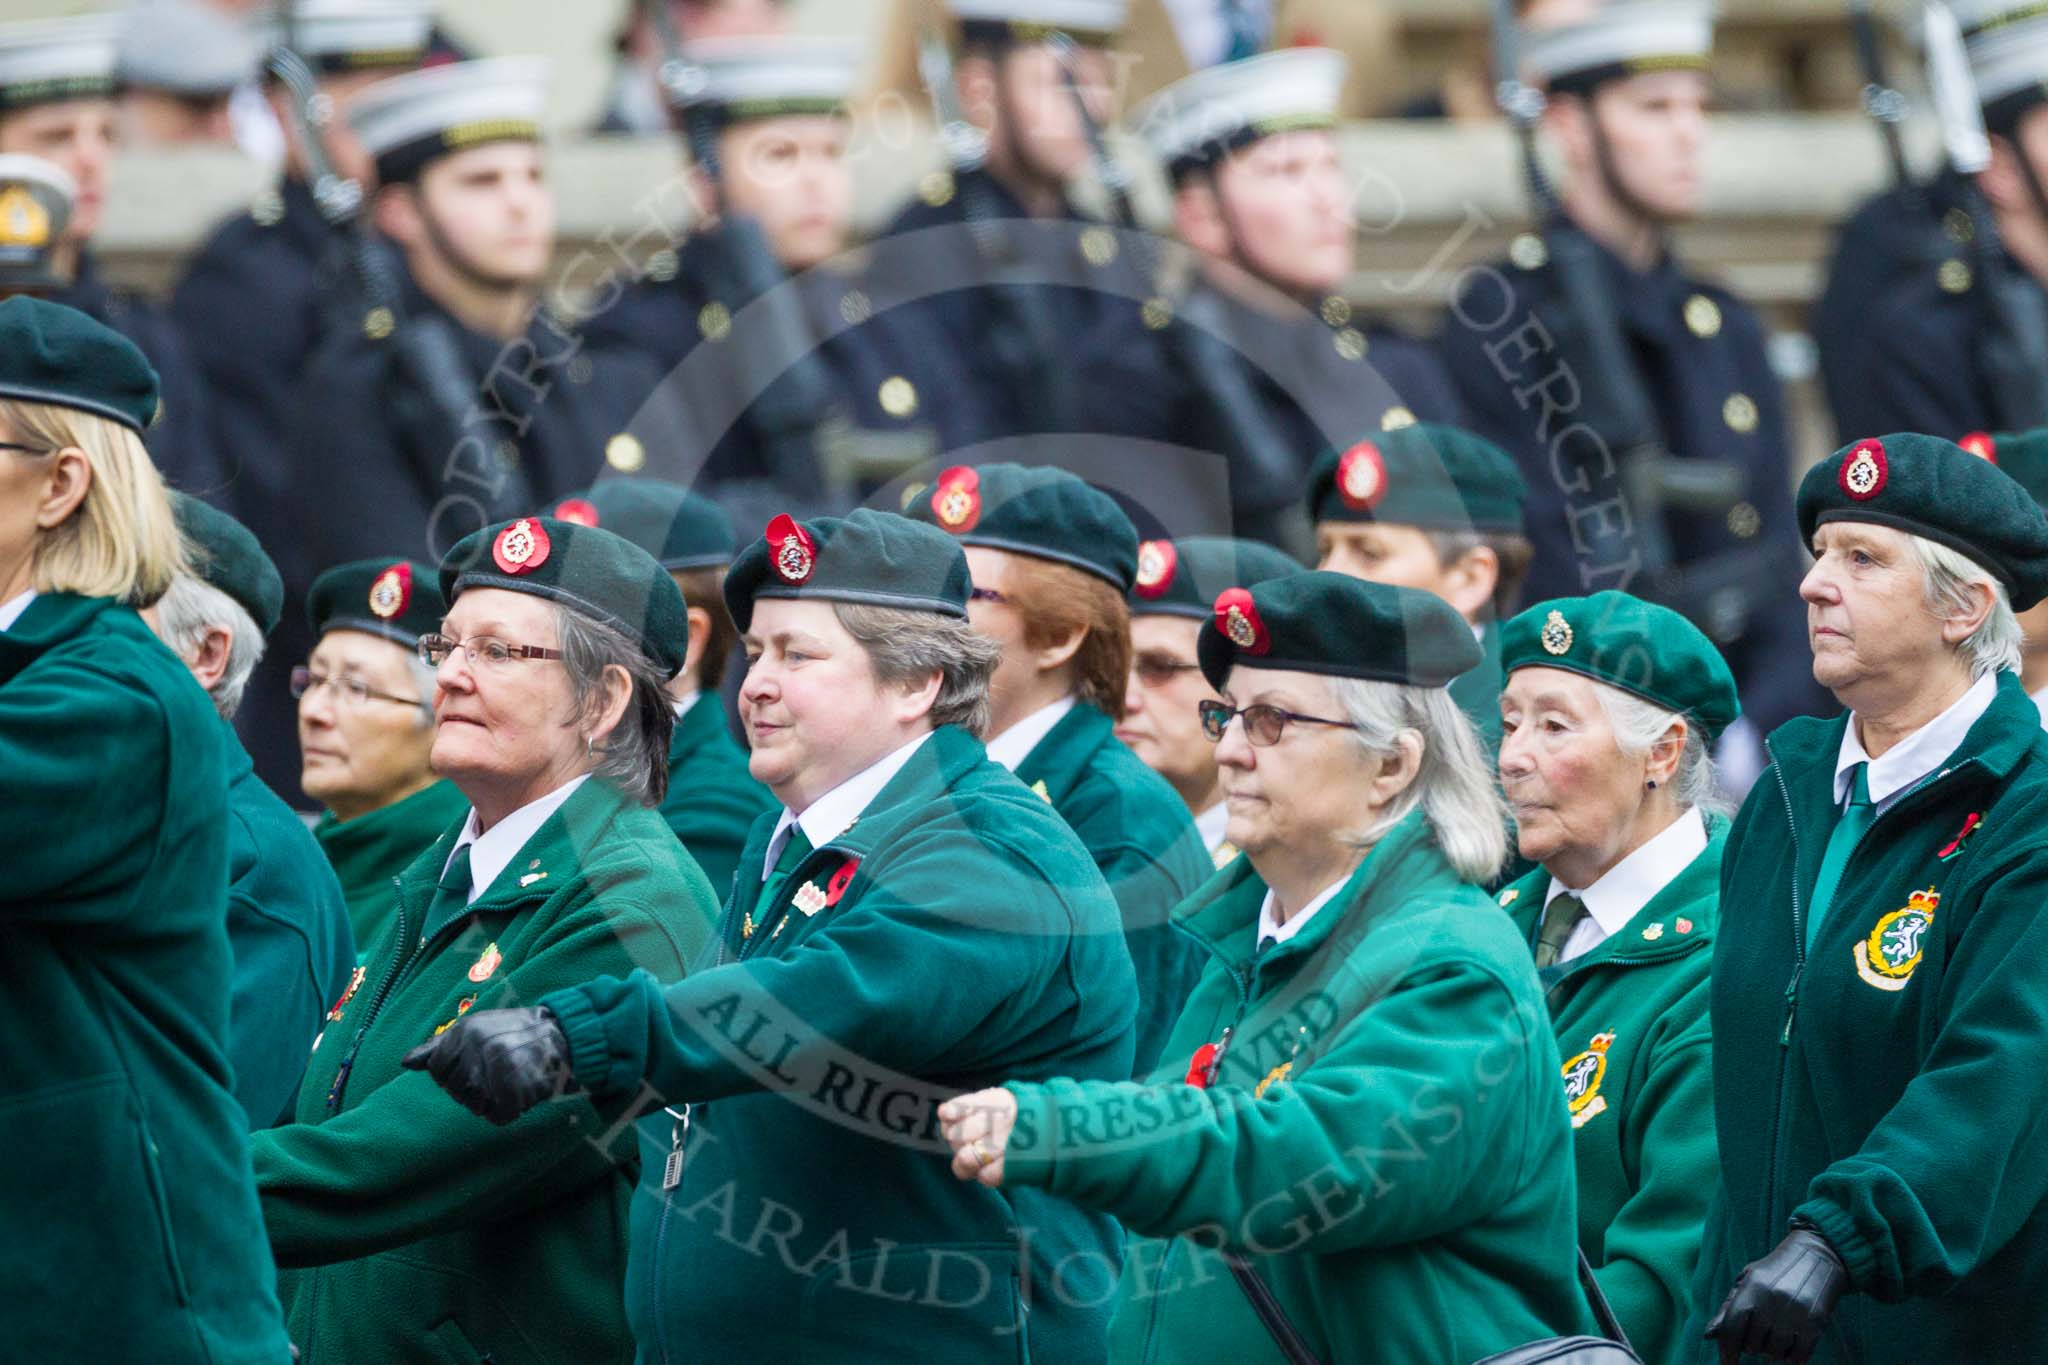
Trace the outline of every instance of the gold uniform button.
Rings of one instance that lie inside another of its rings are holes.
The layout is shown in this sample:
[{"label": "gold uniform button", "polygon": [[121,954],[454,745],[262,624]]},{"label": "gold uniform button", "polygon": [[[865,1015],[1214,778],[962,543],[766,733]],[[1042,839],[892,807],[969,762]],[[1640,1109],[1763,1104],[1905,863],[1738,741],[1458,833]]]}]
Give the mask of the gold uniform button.
[{"label": "gold uniform button", "polygon": [[730,313],[724,304],[714,301],[704,305],[699,311],[697,322],[701,335],[710,341],[721,341],[729,335],[732,322]]},{"label": "gold uniform button", "polygon": [[928,206],[937,207],[947,204],[954,197],[955,189],[953,177],[949,171],[939,170],[926,175],[919,183],[919,196]]},{"label": "gold uniform button", "polygon": [[1411,409],[1403,405],[1396,405],[1386,410],[1381,419],[1380,426],[1382,431],[1392,431],[1416,425],[1418,420]]},{"label": "gold uniform button", "polygon": [[1320,315],[1325,323],[1334,328],[1345,326],[1351,321],[1353,314],[1352,306],[1349,300],[1341,296],[1333,296],[1325,298],[1320,307]]},{"label": "gold uniform button", "polygon": [[1710,338],[1718,334],[1722,326],[1722,314],[1717,304],[1706,295],[1695,293],[1688,298],[1683,309],[1684,320],[1689,330],[1698,338]]},{"label": "gold uniform button", "polygon": [[365,336],[374,341],[382,341],[391,335],[395,327],[395,318],[390,308],[379,305],[367,312],[362,323]]},{"label": "gold uniform button", "polygon": [[1952,294],[1960,294],[1968,290],[1972,283],[1972,274],[1968,265],[1960,259],[1950,258],[1941,264],[1937,272],[1937,281],[1940,288],[1945,292]]},{"label": "gold uniform button", "polygon": [[1106,267],[1115,260],[1118,253],[1118,244],[1115,236],[1109,229],[1097,226],[1084,230],[1080,238],[1080,249],[1085,261],[1096,267]]},{"label": "gold uniform button", "polygon": [[1944,234],[1957,244],[1966,244],[1974,238],[1975,225],[1969,214],[1961,207],[1952,207],[1944,213],[1942,222]]},{"label": "gold uniform button", "polygon": [[1172,303],[1165,298],[1155,297],[1145,301],[1141,309],[1141,319],[1148,329],[1156,331],[1165,329],[1173,321],[1174,311]]},{"label": "gold uniform button", "polygon": [[1748,434],[1754,431],[1758,423],[1759,415],[1755,401],[1745,394],[1738,392],[1729,395],[1723,404],[1722,415],[1727,426],[1739,434]]},{"label": "gold uniform button", "polygon": [[567,367],[567,376],[572,384],[587,385],[594,375],[594,365],[588,354],[579,354],[572,359]]},{"label": "gold uniform button", "polygon": [[1741,501],[1731,508],[1727,516],[1727,525],[1732,534],[1741,539],[1754,538],[1759,532],[1761,523],[1759,510],[1749,501]]},{"label": "gold uniform button", "polygon": [[842,318],[847,324],[857,326],[869,320],[873,314],[873,306],[869,297],[862,291],[855,289],[847,292],[840,300],[839,311]]},{"label": "gold uniform button", "polygon": [[677,253],[670,249],[662,249],[650,256],[645,267],[648,277],[657,283],[666,283],[674,280],[679,272],[679,259]]},{"label": "gold uniform button", "polygon": [[1369,348],[1368,339],[1356,328],[1346,327],[1334,333],[1333,344],[1338,354],[1346,360],[1357,361],[1364,358]]},{"label": "gold uniform button", "polygon": [[607,442],[604,453],[606,461],[611,467],[622,472],[631,473],[639,470],[645,465],[645,453],[641,442],[631,434],[622,432],[614,436]]},{"label": "gold uniform button", "polygon": [[918,398],[914,385],[907,379],[901,376],[892,376],[881,384],[877,395],[883,411],[890,416],[899,419],[908,418],[916,412],[918,405]]},{"label": "gold uniform button", "polygon": [[1547,248],[1540,236],[1532,233],[1521,233],[1511,240],[1508,251],[1510,261],[1519,268],[1532,271],[1545,266],[1548,258]]}]

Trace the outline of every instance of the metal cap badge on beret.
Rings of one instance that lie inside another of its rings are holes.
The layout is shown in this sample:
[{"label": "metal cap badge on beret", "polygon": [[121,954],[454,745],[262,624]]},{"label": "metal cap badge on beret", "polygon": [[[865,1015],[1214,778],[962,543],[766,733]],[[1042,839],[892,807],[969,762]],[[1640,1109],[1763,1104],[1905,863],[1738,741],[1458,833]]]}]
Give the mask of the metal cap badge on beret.
[{"label": "metal cap badge on beret", "polygon": [[0,154],[0,290],[48,288],[60,282],[54,260],[71,216],[76,195],[75,181],[57,165],[33,156]]},{"label": "metal cap badge on beret", "polygon": [[1368,521],[1443,530],[1523,533],[1527,487],[1512,457],[1495,444],[1475,434],[1443,424],[1419,423],[1376,434],[1346,449],[1326,452],[1317,462],[1310,476],[1308,504],[1313,521]]},{"label": "metal cap badge on beret", "polygon": [[381,184],[408,182],[437,157],[498,141],[539,141],[553,63],[545,59],[516,57],[457,62],[408,72],[382,80],[361,91],[351,102],[347,121],[375,162]]},{"label": "metal cap badge on beret", "polygon": [[823,517],[801,522],[786,514],[775,517],[761,537],[742,548],[725,577],[724,594],[730,616],[741,631],[748,629],[756,598],[817,599],[926,611],[964,619],[971,583],[965,557],[958,544],[935,528],[892,513],[858,507],[843,518]]},{"label": "metal cap badge on beret", "polygon": [[1502,675],[1527,667],[1554,668],[1577,673],[1691,718],[1711,744],[1741,712],[1735,680],[1722,655],[1707,636],[1677,611],[1610,589],[1588,596],[1547,600],[1520,612],[1501,627]]},{"label": "metal cap badge on beret", "polygon": [[117,90],[115,69],[119,22],[113,14],[91,14],[72,17],[0,23],[0,113],[34,104],[74,99],[111,97]]},{"label": "metal cap badge on beret", "polygon": [[952,534],[965,544],[995,548],[1067,564],[1104,579],[1126,594],[1133,586],[1137,564],[1137,533],[1128,516],[1112,497],[1069,472],[1049,467],[997,463],[979,466],[955,466],[940,472],[929,495],[913,500],[906,514]]},{"label": "metal cap badge on beret", "polygon": [[725,566],[731,562],[736,549],[733,527],[725,511],[710,499],[683,486],[662,480],[615,476],[560,501],[549,512],[555,518],[610,530],[646,550],[663,568],[678,571]]},{"label": "metal cap badge on beret", "polygon": [[1220,594],[1198,637],[1197,656],[1205,677],[1220,691],[1234,665],[1375,680],[1425,687],[1441,687],[1483,662],[1483,652],[1463,617],[1431,592],[1360,580],[1328,571],[1306,571],[1246,587],[1233,587]]},{"label": "metal cap badge on beret", "polygon": [[334,630],[352,630],[374,635],[411,650],[421,635],[437,632],[448,607],[437,581],[437,571],[412,560],[370,559],[336,565],[316,577],[308,593],[308,618],[317,635]]},{"label": "metal cap badge on beret", "polygon": [[1808,471],[1797,492],[1796,509],[1801,535],[1810,547],[1818,526],[1836,521],[1866,522],[1918,535],[1952,548],[1987,569],[2006,586],[2014,610],[2024,610],[2048,595],[2048,520],[2028,490],[1997,465],[1944,439],[1916,433],[1900,433],[1855,441]]},{"label": "metal cap badge on beret", "polygon": [[177,526],[196,552],[193,558],[196,575],[244,608],[265,636],[272,632],[282,615],[284,587],[278,570],[253,533],[233,517],[193,497],[173,491],[172,502]]},{"label": "metal cap badge on beret", "polygon": [[18,295],[0,302],[0,397],[74,408],[110,419],[143,434],[154,419],[159,407],[159,378],[139,348],[120,333],[76,309],[27,295]]},{"label": "metal cap badge on beret", "polygon": [[1169,540],[1153,540],[1140,543],[1135,582],[1128,597],[1132,615],[1175,615],[1203,621],[1211,617],[1217,594],[1229,587],[1254,584],[1304,571],[1305,567],[1283,552],[1260,542],[1222,537],[1198,536]]},{"label": "metal cap badge on beret", "polygon": [[624,632],[670,679],[682,668],[688,644],[687,608],[673,578],[645,550],[611,531],[554,518],[534,517],[499,523],[471,533],[450,549],[439,570],[441,589],[451,607],[468,588],[492,588],[540,596]]},{"label": "metal cap badge on beret", "polygon": [[1350,61],[1341,51],[1307,46],[1288,48],[1203,68],[1163,89],[1132,113],[1130,121],[1171,175],[1178,177],[1263,137],[1281,132],[1335,128]]}]

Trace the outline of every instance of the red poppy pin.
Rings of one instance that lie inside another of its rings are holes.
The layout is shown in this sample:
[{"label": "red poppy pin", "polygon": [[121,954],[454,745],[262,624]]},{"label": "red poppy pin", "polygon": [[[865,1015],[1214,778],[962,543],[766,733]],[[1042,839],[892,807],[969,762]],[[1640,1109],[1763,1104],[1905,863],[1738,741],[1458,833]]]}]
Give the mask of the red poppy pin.
[{"label": "red poppy pin", "polygon": [[409,603],[412,591],[412,571],[409,563],[401,561],[386,568],[373,582],[368,593],[368,606],[374,616],[381,620],[390,620],[402,614]]},{"label": "red poppy pin", "polygon": [[599,527],[600,519],[598,509],[590,501],[580,498],[568,498],[555,505],[553,515],[556,519],[588,527]]},{"label": "red poppy pin", "polygon": [[1135,592],[1141,599],[1152,600],[1162,597],[1171,586],[1177,566],[1177,550],[1170,540],[1148,540],[1141,543],[1138,548],[1135,583]]},{"label": "red poppy pin", "polygon": [[1956,443],[1965,451],[1994,465],[1998,464],[1996,449],[1996,439],[1990,432],[1974,431],[1961,437]]},{"label": "red poppy pin", "polygon": [[1844,460],[1838,474],[1838,483],[1845,494],[1857,501],[1867,501],[1882,492],[1888,481],[1888,462],[1881,442],[1873,438],[1857,442]]},{"label": "red poppy pin", "polygon": [[837,905],[842,898],[860,866],[860,859],[853,858],[846,861],[829,880],[826,886],[825,907],[829,908]]},{"label": "red poppy pin", "polygon": [[931,496],[931,507],[935,518],[944,529],[956,534],[964,534],[977,524],[981,508],[978,471],[969,466],[954,466],[942,472],[938,478]]},{"label": "red poppy pin", "polygon": [[1214,605],[1216,627],[1239,649],[1258,656],[1264,656],[1271,648],[1270,635],[1262,620],[1249,590],[1241,587],[1233,587],[1219,594]]},{"label": "red poppy pin", "polygon": [[1942,848],[1936,853],[1939,861],[1949,861],[1960,853],[1966,840],[1977,831],[1981,824],[1981,812],[1971,812],[1967,816],[1957,834]]},{"label": "red poppy pin", "polygon": [[1345,504],[1355,511],[1369,511],[1382,499],[1387,487],[1386,469],[1383,456],[1376,445],[1369,441],[1362,441],[1348,450],[1340,457],[1336,473],[1336,487]]},{"label": "red poppy pin", "polygon": [[1185,1083],[1200,1089],[1206,1089],[1213,1081],[1219,1048],[1216,1043],[1205,1043],[1196,1050],[1191,1059],[1185,1078]]},{"label": "red poppy pin", "polygon": [[551,542],[545,529],[537,519],[520,519],[505,527],[494,540],[492,551],[494,561],[503,572],[516,575],[531,572],[545,563],[551,550]]},{"label": "red poppy pin", "polygon": [[815,545],[809,533],[788,514],[779,514],[766,526],[765,537],[771,549],[773,570],[785,583],[800,584],[808,580],[815,567]]}]

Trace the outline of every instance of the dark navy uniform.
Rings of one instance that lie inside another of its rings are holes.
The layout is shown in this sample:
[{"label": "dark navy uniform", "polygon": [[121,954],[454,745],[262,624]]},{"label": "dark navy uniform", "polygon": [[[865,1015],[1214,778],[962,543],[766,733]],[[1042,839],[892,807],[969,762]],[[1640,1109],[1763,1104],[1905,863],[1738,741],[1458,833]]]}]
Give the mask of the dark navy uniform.
[{"label": "dark navy uniform", "polygon": [[[1804,569],[1791,519],[1789,449],[1782,392],[1767,360],[1762,320],[1733,293],[1690,276],[1670,254],[1641,274],[1595,242],[1611,299],[1666,451],[1677,457],[1713,458],[1737,465],[1744,481],[1740,499],[1722,513],[1661,509],[1677,579],[1667,596],[1714,637],[1741,681],[1746,710],[1761,732],[1819,707],[1820,696],[1804,664],[1807,648],[1803,605],[1792,591]],[[1565,377],[1548,322],[1565,311],[1539,237],[1517,238],[1510,260],[1474,274],[1451,310],[1442,345],[1474,428],[1516,455],[1529,486],[1528,534],[1536,549],[1524,597],[1576,596],[1607,588],[1646,591],[1635,555],[1587,554],[1594,537],[1625,542],[1628,520],[1619,471],[1602,463],[1592,442],[1565,436],[1554,454],[1551,442],[1575,422],[1575,377]],[[1562,222],[1549,231],[1584,235]]]}]

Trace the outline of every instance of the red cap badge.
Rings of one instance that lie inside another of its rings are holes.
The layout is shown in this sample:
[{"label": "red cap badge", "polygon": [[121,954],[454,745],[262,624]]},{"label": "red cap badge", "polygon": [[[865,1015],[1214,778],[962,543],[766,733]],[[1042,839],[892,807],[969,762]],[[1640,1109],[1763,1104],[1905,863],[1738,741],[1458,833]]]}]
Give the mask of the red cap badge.
[{"label": "red cap badge", "polygon": [[368,605],[373,615],[382,620],[390,620],[402,614],[408,605],[412,592],[412,574],[410,564],[402,561],[393,564],[376,577],[369,590]]},{"label": "red cap badge", "polygon": [[1148,540],[1139,544],[1136,565],[1135,590],[1139,597],[1150,600],[1162,597],[1172,584],[1177,565],[1177,550],[1170,540]]},{"label": "red cap badge", "polygon": [[972,529],[978,521],[981,506],[978,471],[969,466],[953,466],[939,475],[931,497],[932,511],[939,524],[951,533],[962,534]]},{"label": "red cap badge", "polygon": [[772,554],[772,565],[778,577],[789,584],[801,584],[810,577],[815,566],[815,545],[809,533],[788,514],[778,514],[768,525],[764,533]]},{"label": "red cap badge", "polygon": [[1975,431],[1962,436],[1957,443],[1961,448],[1972,455],[1996,465],[1997,461],[1995,436],[1985,431]]},{"label": "red cap badge", "polygon": [[1387,488],[1386,470],[1383,457],[1377,446],[1369,441],[1362,441],[1348,450],[1340,457],[1336,473],[1336,487],[1345,504],[1355,511],[1369,511],[1379,502]]},{"label": "red cap badge", "polygon": [[1271,646],[1270,635],[1260,616],[1249,590],[1234,586],[1220,594],[1214,604],[1216,626],[1237,648],[1255,655],[1265,656]]},{"label": "red cap badge", "polygon": [[551,541],[539,520],[521,519],[504,528],[495,539],[492,549],[494,561],[503,572],[516,575],[532,571],[545,563],[551,550]]},{"label": "red cap badge", "polygon": [[580,498],[569,498],[558,503],[552,514],[556,519],[588,527],[599,527],[600,521],[598,509],[588,500]]},{"label": "red cap badge", "polygon": [[1888,464],[1882,443],[1875,438],[1858,441],[1851,449],[1838,474],[1838,484],[1849,497],[1858,501],[1866,501],[1882,492],[1888,481]]}]

